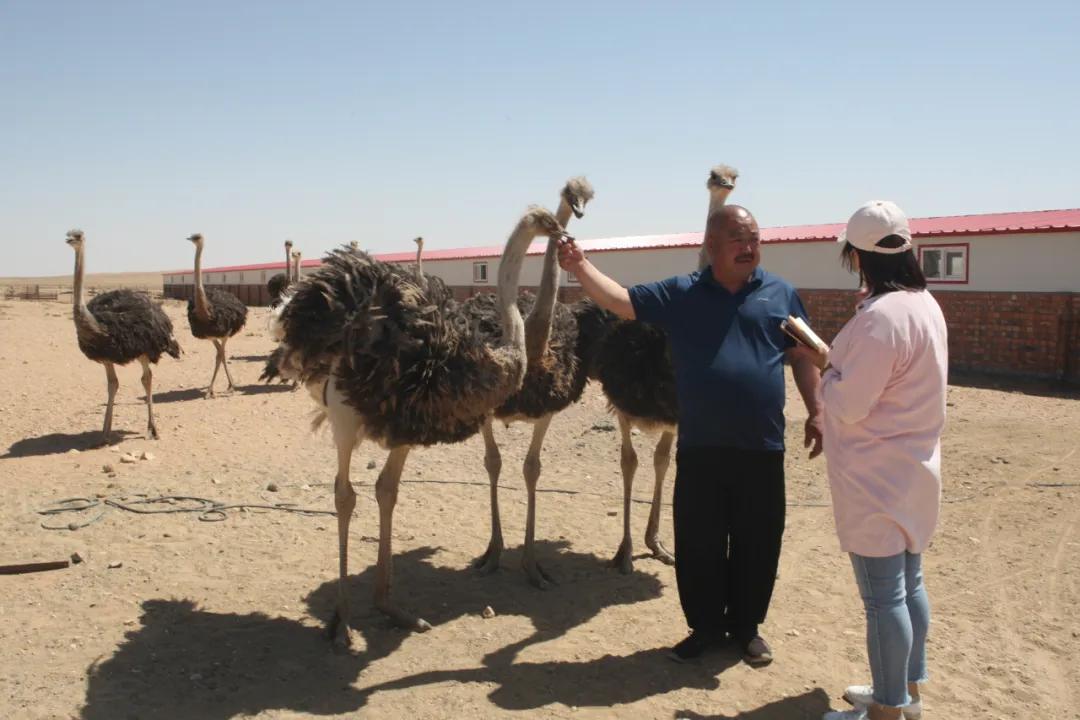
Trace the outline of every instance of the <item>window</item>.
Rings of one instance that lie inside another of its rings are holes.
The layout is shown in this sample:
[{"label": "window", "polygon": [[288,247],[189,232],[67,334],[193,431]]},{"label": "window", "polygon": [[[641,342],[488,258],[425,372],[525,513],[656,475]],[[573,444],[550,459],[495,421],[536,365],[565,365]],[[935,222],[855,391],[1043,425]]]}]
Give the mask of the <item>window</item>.
[{"label": "window", "polygon": [[473,262],[473,280],[474,284],[483,284],[488,282],[487,266],[487,262]]},{"label": "window", "polygon": [[569,285],[578,285],[579,283],[576,277],[573,273],[566,271],[566,283]]},{"label": "window", "polygon": [[964,284],[968,283],[968,269],[969,243],[949,245],[922,245],[919,249],[919,258],[921,267],[928,281],[934,283],[943,283]]}]

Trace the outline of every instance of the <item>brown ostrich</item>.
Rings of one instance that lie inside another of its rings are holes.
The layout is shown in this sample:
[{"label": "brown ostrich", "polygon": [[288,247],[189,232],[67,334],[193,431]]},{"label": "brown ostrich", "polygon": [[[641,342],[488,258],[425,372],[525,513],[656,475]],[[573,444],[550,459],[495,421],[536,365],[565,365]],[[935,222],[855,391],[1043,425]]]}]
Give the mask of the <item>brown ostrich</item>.
[{"label": "brown ostrich", "polygon": [[195,297],[188,302],[188,317],[191,331],[194,337],[201,339],[211,339],[216,349],[216,358],[214,371],[206,395],[211,398],[215,396],[214,385],[219,368],[223,366],[228,380],[228,390],[234,390],[234,384],[227,365],[226,344],[227,340],[239,332],[246,322],[247,308],[234,294],[213,288],[205,290],[201,270],[201,258],[204,246],[204,237],[200,234],[194,234],[188,238],[196,247],[194,264],[195,284]]},{"label": "brown ostrich", "polygon": [[[674,564],[674,558],[658,539],[664,483],[677,428],[678,412],[675,379],[666,331],[643,322],[619,320],[605,335],[596,356],[594,372],[617,418],[621,437],[621,468],[624,486],[623,509],[623,537],[612,564],[623,573],[632,573],[631,507],[633,481],[639,461],[632,440],[632,430],[636,427],[649,434],[659,435],[653,454],[654,483],[651,507],[644,540],[654,557],[668,564]],[[723,206],[734,187],[738,172],[725,164],[712,168],[706,184],[710,197],[708,217]],[[700,269],[709,263],[707,259],[703,263],[699,260]]]},{"label": "brown ostrich", "polygon": [[280,340],[278,370],[305,383],[319,407],[319,421],[328,419],[337,451],[335,486],[339,549],[339,597],[330,631],[336,645],[350,644],[347,580],[348,532],[356,497],[348,476],[353,449],[366,438],[390,450],[375,487],[380,516],[379,545],[374,598],[376,607],[402,627],[424,632],[431,625],[399,608],[391,599],[393,513],[405,460],[413,447],[459,442],[477,433],[491,412],[520,388],[526,372],[525,327],[516,303],[520,271],[528,246],[536,235],[566,236],[553,214],[540,208],[531,208],[519,221],[504,248],[498,274],[498,333],[486,332],[486,325],[453,300],[444,283],[431,283],[426,291],[419,287],[412,272],[398,265],[377,262],[365,253],[344,249],[331,252],[319,268],[302,280],[275,319],[274,332]]},{"label": "brown ostrich", "polygon": [[126,289],[115,290],[97,295],[87,304],[83,297],[85,237],[81,229],[67,232],[66,243],[75,250],[75,264],[73,284],[73,314],[79,348],[87,358],[103,365],[106,371],[108,399],[102,434],[102,443],[109,443],[112,424],[114,401],[119,384],[115,369],[137,359],[143,367],[142,379],[148,415],[147,435],[155,440],[159,437],[153,413],[151,364],[156,364],[163,353],[178,359],[181,351],[175,338],[171,321],[160,306],[151,302],[147,295]]},{"label": "brown ostrich", "polygon": [[[541,471],[540,455],[547,430],[554,415],[578,400],[586,383],[589,362],[582,357],[590,354],[597,338],[602,311],[594,304],[570,306],[557,301],[559,270],[556,259],[558,242],[551,239],[547,247],[537,296],[525,295],[518,300],[518,308],[527,315],[525,330],[528,365],[522,388],[497,408],[484,424],[485,455],[484,462],[490,481],[491,536],[487,549],[474,565],[486,574],[497,570],[504,547],[498,503],[498,481],[501,470],[501,454],[492,428],[495,419],[508,425],[516,420],[531,423],[533,427],[532,439],[523,466],[528,499],[525,539],[522,565],[531,583],[544,589],[552,580],[535,558],[536,491]],[[585,205],[594,197],[593,187],[583,178],[573,178],[567,182],[561,193],[556,219],[564,228],[572,216],[583,217]],[[464,303],[469,314],[487,317],[488,326],[494,328],[496,313],[491,294],[475,295]]]},{"label": "brown ostrich", "polygon": [[270,307],[276,307],[281,301],[281,297],[284,292],[291,283],[290,259],[291,249],[293,245],[292,240],[286,240],[284,244],[285,250],[285,272],[276,274],[267,282],[267,288],[270,299],[269,303]]}]

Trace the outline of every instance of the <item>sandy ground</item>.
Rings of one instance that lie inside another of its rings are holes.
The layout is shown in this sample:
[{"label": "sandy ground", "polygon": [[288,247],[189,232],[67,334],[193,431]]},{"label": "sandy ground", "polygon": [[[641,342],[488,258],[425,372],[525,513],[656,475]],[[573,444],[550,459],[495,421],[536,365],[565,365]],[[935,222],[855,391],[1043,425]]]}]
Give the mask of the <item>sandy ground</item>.
[{"label": "sandy ground", "polygon": [[[525,508],[520,466],[528,436],[524,425],[497,432],[504,446],[502,505],[508,550],[500,573],[480,578],[469,567],[489,537],[486,480],[479,437],[461,445],[416,451],[409,459],[395,519],[396,597],[435,626],[422,636],[392,628],[371,606],[377,512],[372,485],[384,453],[362,445],[352,467],[360,498],[353,524],[351,565],[356,656],[333,654],[321,631],[334,601],[337,555],[333,517],[232,509],[221,522],[201,522],[195,514],[140,515],[111,509],[97,523],[72,531],[64,527],[97,514],[42,516],[35,511],[70,497],[192,495],[229,503],[292,503],[331,511],[334,456],[328,435],[309,433],[307,395],[257,383],[262,357],[270,348],[263,309],[252,310],[247,328],[229,344],[237,392],[208,401],[201,396],[214,364],[211,345],[192,339],[180,303],[166,304],[185,354],[179,362],[166,357],[156,368],[154,394],[161,441],[147,441],[138,365],[121,369],[115,428],[127,434],[117,448],[95,448],[106,396],[103,370],[78,353],[68,306],[54,303],[0,302],[0,375],[5,379],[0,424],[0,564],[65,559],[77,551],[85,560],[64,570],[0,577],[0,718],[180,718],[443,717],[818,718],[850,682],[866,681],[861,609],[848,563],[835,541],[823,461],[807,462],[797,436],[804,413],[789,382],[788,519],[780,575],[765,633],[775,647],[776,663],[754,671],[726,651],[682,667],[664,658],[664,649],[685,634],[671,567],[643,556],[632,574],[623,577],[606,566],[621,537],[618,443],[597,390],[553,422],[545,453],[538,516],[540,561],[561,583],[546,593],[530,588],[518,566]],[[929,651],[933,682],[924,690],[928,718],[1080,718],[1080,561],[1080,453],[1080,402],[1052,394],[953,386],[944,452],[946,505],[925,569],[935,613]],[[641,465],[632,524],[639,553],[651,491],[650,439],[640,435]],[[671,546],[670,505],[664,508],[662,537]],[[121,451],[154,458],[121,464]],[[488,604],[497,616],[480,617]]]}]

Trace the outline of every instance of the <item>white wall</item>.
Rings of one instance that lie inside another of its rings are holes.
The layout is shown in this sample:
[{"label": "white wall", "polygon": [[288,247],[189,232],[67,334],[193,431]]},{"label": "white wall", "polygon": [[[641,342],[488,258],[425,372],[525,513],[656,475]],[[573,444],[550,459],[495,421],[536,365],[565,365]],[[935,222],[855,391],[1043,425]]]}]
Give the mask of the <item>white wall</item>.
[{"label": "white wall", "polygon": [[855,289],[858,285],[857,275],[847,272],[840,263],[840,246],[834,242],[808,242],[767,244],[762,247],[762,267],[786,280],[797,288],[816,289]]},{"label": "white wall", "polygon": [[[940,285],[935,287],[955,290],[984,291],[1080,292],[1080,232],[1061,232],[1007,235],[977,236],[955,239],[964,242],[970,242],[969,255],[969,285]],[[921,241],[927,243],[953,243],[953,239]]]},{"label": "white wall", "polygon": [[[968,284],[932,283],[931,288],[962,291],[1043,292],[1080,292],[1080,231],[916,239],[916,253],[920,245],[967,243],[969,256]],[[800,288],[817,289],[849,289],[856,287],[856,277],[843,269],[839,261],[839,246],[832,242],[766,244],[762,250],[762,266]],[[696,269],[697,248],[684,247],[645,250],[594,252],[589,256],[599,269],[625,285],[656,280]],[[424,271],[441,277],[450,286],[473,286],[473,262],[488,262],[488,287],[494,287],[499,263],[498,256],[484,259],[426,260]],[[526,257],[520,282],[524,286],[537,286],[544,257],[538,255]],[[262,284],[262,271],[244,271],[242,281],[237,270],[228,273],[228,284]],[[221,273],[205,273],[207,284],[222,284]],[[195,281],[191,273],[175,276],[178,283],[191,284]],[[316,268],[302,268],[302,275],[309,275]],[[562,272],[561,285],[568,286],[566,274]],[[267,279],[277,271],[267,270]]]}]

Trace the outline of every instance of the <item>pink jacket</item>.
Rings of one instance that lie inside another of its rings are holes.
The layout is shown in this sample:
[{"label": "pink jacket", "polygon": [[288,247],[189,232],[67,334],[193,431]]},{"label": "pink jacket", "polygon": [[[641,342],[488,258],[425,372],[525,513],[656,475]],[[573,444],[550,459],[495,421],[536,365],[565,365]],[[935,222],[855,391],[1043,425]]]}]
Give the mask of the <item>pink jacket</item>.
[{"label": "pink jacket", "polygon": [[895,291],[866,300],[836,337],[829,354],[830,368],[824,373],[820,388],[824,409],[824,445],[838,536],[843,550],[870,557],[886,557],[902,552],[921,553],[928,545],[937,523],[940,505],[940,439],[945,420],[948,357],[946,324],[939,306],[929,291]]}]

